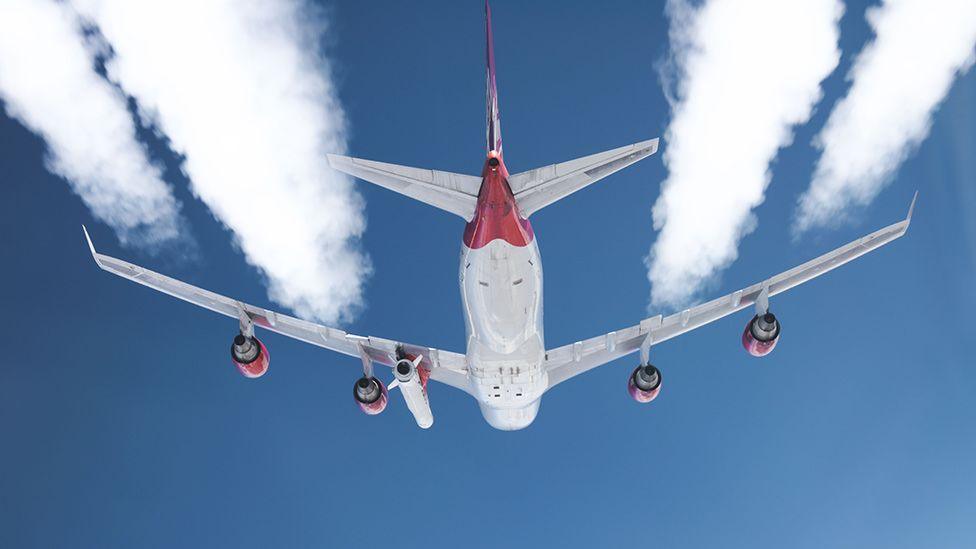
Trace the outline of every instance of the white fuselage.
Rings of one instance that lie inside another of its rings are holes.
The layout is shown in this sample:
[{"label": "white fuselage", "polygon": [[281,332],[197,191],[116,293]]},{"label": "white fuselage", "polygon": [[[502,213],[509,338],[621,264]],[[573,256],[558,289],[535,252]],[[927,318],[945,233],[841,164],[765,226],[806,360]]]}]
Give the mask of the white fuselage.
[{"label": "white fuselage", "polygon": [[460,284],[466,325],[469,378],[485,419],[493,427],[504,430],[515,430],[527,427],[536,417],[541,397],[548,385],[547,375],[543,366],[545,353],[543,326],[542,270],[538,247],[534,238],[525,246],[516,246],[499,237],[480,248],[471,249],[462,244],[460,271]]}]

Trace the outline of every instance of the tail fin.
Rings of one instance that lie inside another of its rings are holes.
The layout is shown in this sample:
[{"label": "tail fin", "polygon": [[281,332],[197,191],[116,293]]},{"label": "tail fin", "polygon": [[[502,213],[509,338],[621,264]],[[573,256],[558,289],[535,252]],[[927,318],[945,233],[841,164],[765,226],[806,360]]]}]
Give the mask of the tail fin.
[{"label": "tail fin", "polygon": [[502,153],[502,143],[497,89],[491,20],[491,11],[487,0],[485,4],[487,47],[486,45],[487,65],[486,97],[487,101],[487,146],[488,152],[495,151],[500,157]]}]

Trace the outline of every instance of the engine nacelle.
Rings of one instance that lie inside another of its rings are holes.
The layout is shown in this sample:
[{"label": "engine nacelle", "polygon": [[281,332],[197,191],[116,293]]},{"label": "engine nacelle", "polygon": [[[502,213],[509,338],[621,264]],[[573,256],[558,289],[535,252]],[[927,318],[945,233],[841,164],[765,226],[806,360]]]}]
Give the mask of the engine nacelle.
[{"label": "engine nacelle", "polygon": [[384,411],[388,402],[388,391],[384,384],[374,377],[367,378],[365,376],[356,381],[354,388],[354,398],[357,404],[364,413],[368,415],[376,415]]},{"label": "engine nacelle", "polygon": [[433,423],[433,418],[426,390],[427,382],[429,378],[429,372],[426,368],[418,367],[409,359],[400,359],[394,367],[394,373],[407,406],[419,426],[425,429],[431,427]]},{"label": "engine nacelle", "polygon": [[753,356],[760,357],[767,355],[774,349],[778,341],[781,330],[780,324],[775,316],[770,311],[762,315],[757,315],[752,318],[746,326],[742,336],[742,344],[746,351]]},{"label": "engine nacelle", "polygon": [[268,369],[270,361],[270,357],[265,345],[255,336],[247,337],[242,334],[238,334],[234,339],[231,348],[231,359],[242,375],[248,378],[256,378],[260,377],[266,373]]},{"label": "engine nacelle", "polygon": [[640,403],[648,403],[654,400],[658,395],[661,389],[662,377],[660,371],[654,366],[649,364],[642,366],[638,366],[631,375],[628,382],[628,391],[631,397],[636,401]]}]

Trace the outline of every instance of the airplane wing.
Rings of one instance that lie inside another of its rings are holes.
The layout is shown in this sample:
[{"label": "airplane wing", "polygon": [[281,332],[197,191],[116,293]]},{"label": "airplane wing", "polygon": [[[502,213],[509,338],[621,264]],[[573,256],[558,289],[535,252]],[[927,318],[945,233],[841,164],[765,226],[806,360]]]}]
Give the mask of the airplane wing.
[{"label": "airplane wing", "polygon": [[660,315],[645,319],[636,325],[546,351],[546,368],[549,374],[549,388],[582,373],[639,350],[643,344],[654,345],[690,331],[755,304],[764,288],[768,288],[767,295],[773,296],[812,279],[878,248],[904,235],[910,223],[917,193],[905,219],[847,244],[808,262],[761,282],[708,302],[665,317]]},{"label": "airplane wing", "polygon": [[599,153],[509,176],[509,184],[514,194],[522,214],[527,217],[533,213],[611,174],[655,153],[658,148],[658,139],[656,138]]},{"label": "airplane wing", "polygon": [[353,176],[457,215],[469,221],[473,218],[482,179],[478,177],[448,172],[410,167],[337,155],[329,154],[328,161],[333,168]]},{"label": "airplane wing", "polygon": [[470,393],[465,355],[371,336],[359,336],[248,304],[180,281],[113,257],[97,253],[87,231],[83,227],[88,244],[95,262],[101,269],[188,302],[238,320],[242,311],[248,315],[255,325],[295,339],[347,355],[361,358],[360,345],[372,361],[391,367],[396,364],[396,350],[399,346],[409,355],[423,357],[420,364],[429,369],[431,379]]}]

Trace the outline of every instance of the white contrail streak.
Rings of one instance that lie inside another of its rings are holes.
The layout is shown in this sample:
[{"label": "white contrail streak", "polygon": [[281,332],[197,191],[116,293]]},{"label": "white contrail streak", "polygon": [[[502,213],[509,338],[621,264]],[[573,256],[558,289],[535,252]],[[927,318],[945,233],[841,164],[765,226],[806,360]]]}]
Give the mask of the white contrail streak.
[{"label": "white contrail streak", "polygon": [[661,75],[676,82],[671,121],[666,133],[665,160],[669,173],[653,210],[654,228],[661,230],[648,258],[653,305],[682,306],[737,257],[738,241],[756,227],[752,209],[761,203],[770,178],[769,166],[779,149],[791,143],[793,127],[807,121],[822,95],[820,84],[838,65],[838,22],[844,8],[838,0],[806,0],[798,3],[779,0],[708,0],[700,7],[693,7],[688,0],[672,0],[668,3],[673,72]]},{"label": "white contrail streak", "polygon": [[365,226],[362,200],[352,187],[352,180],[329,169],[325,153],[345,151],[345,123],[327,62],[319,49],[325,20],[303,1],[174,0],[165,2],[133,2],[129,0],[72,0],[72,5],[101,32],[115,53],[105,64],[110,78],[137,100],[142,117],[168,138],[173,149],[184,157],[184,169],[192,183],[192,190],[232,232],[248,261],[268,277],[270,297],[303,316],[329,322],[349,319],[361,305],[362,285],[370,270],[369,264],[357,244]]},{"label": "white contrail streak", "polygon": [[813,227],[829,225],[845,218],[851,208],[870,203],[906,158],[928,135],[934,111],[947,94],[956,76],[971,67],[976,36],[976,0],[885,0],[880,6],[869,8],[867,18],[876,36],[859,54],[848,76],[853,83],[846,97],[835,105],[825,126],[815,141],[822,150],[810,187],[799,200],[794,232],[799,234]]},{"label": "white contrail streak", "polygon": [[44,139],[48,149],[46,163],[49,170],[65,179],[96,217],[113,227],[122,244],[148,246],[152,250],[156,245],[174,241],[181,235],[179,206],[157,167],[149,161],[145,150],[136,138],[136,131],[125,96],[95,72],[94,60],[85,47],[85,39],[74,15],[62,5],[48,0],[4,0],[0,14],[0,95],[7,114]]}]

